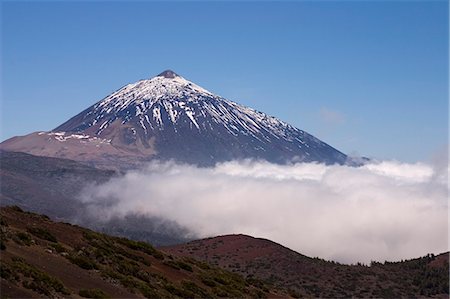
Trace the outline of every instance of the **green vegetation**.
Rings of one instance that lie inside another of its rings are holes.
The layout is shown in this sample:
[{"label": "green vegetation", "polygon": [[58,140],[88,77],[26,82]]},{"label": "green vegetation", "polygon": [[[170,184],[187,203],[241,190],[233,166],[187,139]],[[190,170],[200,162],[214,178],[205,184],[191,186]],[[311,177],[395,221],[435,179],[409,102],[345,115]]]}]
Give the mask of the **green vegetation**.
[{"label": "green vegetation", "polygon": [[60,293],[64,295],[69,295],[70,291],[63,285],[61,281],[57,279],[38,269],[32,265],[26,262],[23,259],[15,257],[17,258],[13,258],[12,263],[8,263],[2,262],[1,273],[1,277],[9,281],[21,281],[24,287],[35,291],[39,293],[47,296],[51,296],[53,292]]},{"label": "green vegetation", "polygon": [[59,253],[66,252],[67,252],[67,249],[62,245],[58,243],[52,243],[48,246],[54,250]]},{"label": "green vegetation", "polygon": [[3,226],[7,227],[8,225],[6,221],[3,217],[0,216],[0,226]]},{"label": "green vegetation", "polygon": [[81,289],[78,294],[82,297],[87,298],[95,298],[102,299],[111,298],[105,292],[99,289]]},{"label": "green vegetation", "polygon": [[191,281],[183,281],[182,280],[181,285],[183,289],[184,290],[191,293],[191,294],[196,295],[193,297],[206,298],[211,295],[203,288]]},{"label": "green vegetation", "polygon": [[47,229],[39,227],[30,227],[26,229],[28,230],[27,231],[33,235],[41,239],[53,242],[57,242],[56,236],[55,238]]},{"label": "green vegetation", "polygon": [[193,270],[192,266],[185,262],[180,260],[174,261],[176,260],[167,260],[169,261],[165,261],[162,263],[177,270],[181,270],[182,269],[191,272],[193,272]]},{"label": "green vegetation", "polygon": [[212,296],[206,292],[203,291],[203,289],[195,285],[195,283],[191,282],[190,283],[182,282],[181,286],[176,285],[168,282],[164,285],[164,289],[170,293],[172,295],[183,298],[207,298]]},{"label": "green vegetation", "polygon": [[[8,232],[2,230],[2,241],[13,237],[24,246],[36,243],[36,250],[47,249],[60,253],[73,264],[85,270],[97,270],[102,277],[114,284],[118,283],[133,293],[141,294],[148,298],[169,298],[173,297],[204,298],[213,298],[220,294],[227,297],[249,297],[258,297],[263,292],[255,287],[248,288],[243,278],[202,262],[187,258],[169,256],[157,250],[149,244],[117,237],[112,237],[75,226],[68,226],[64,224],[57,224],[74,234],[74,243],[67,243],[57,242],[50,219],[34,214],[24,212],[24,218],[28,216],[26,230],[14,228]],[[33,290],[46,297],[53,297],[57,293],[65,294],[69,292],[60,281],[41,271],[20,258],[11,263],[2,263],[0,270],[1,277],[7,279],[13,283],[20,283],[23,287]],[[164,273],[159,273],[155,270],[154,263],[158,269],[165,264],[182,272],[185,277],[182,281],[178,282],[166,278]],[[77,290],[78,295],[87,298],[107,298],[108,294],[99,289],[86,289]],[[19,209],[13,208],[14,213],[20,212]]]},{"label": "green vegetation", "polygon": [[[370,266],[362,265],[344,265],[315,258],[300,257],[296,260],[289,256],[285,256],[289,266],[279,265],[268,259],[257,258],[247,262],[238,258],[234,255],[214,254],[209,255],[212,261],[217,261],[220,256],[221,263],[237,272],[248,276],[244,279],[241,275],[233,273],[194,259],[169,255],[159,251],[149,244],[101,234],[80,227],[51,223],[47,218],[26,212],[23,216],[25,222],[21,223],[15,209],[10,217],[2,208],[0,238],[2,250],[6,250],[5,257],[0,265],[0,277],[18,287],[24,287],[39,293],[44,297],[61,297],[70,293],[62,282],[42,270],[45,268],[36,267],[17,257],[17,251],[12,249],[19,248],[21,252],[33,253],[25,256],[27,261],[34,263],[32,257],[44,254],[49,261],[67,262],[61,260],[61,255],[75,265],[85,270],[97,270],[89,273],[80,270],[76,272],[98,279],[115,286],[125,288],[130,292],[150,298],[173,298],[177,297],[190,298],[264,298],[273,295],[274,286],[278,286],[278,294],[282,297],[288,295],[295,298],[309,297],[340,298],[356,297],[397,298],[437,297],[448,294],[448,261],[441,256],[428,255],[422,258],[399,262],[373,262]],[[100,289],[86,288],[71,290],[76,294],[86,298],[107,298],[111,296]],[[57,242],[55,236],[59,236],[65,229],[71,237]],[[44,253],[49,249],[62,255]],[[20,247],[14,243],[21,245],[34,245],[30,247]],[[196,251],[203,251],[200,245]]]},{"label": "green vegetation", "polygon": [[193,272],[193,270],[192,266],[187,263],[183,261],[178,261],[177,263],[180,268],[187,271],[192,272]]},{"label": "green vegetation", "polygon": [[201,276],[200,278],[203,284],[204,284],[210,287],[215,287],[217,285],[215,281],[209,277],[207,276]]},{"label": "green vegetation", "polygon": [[12,282],[19,281],[20,279],[19,273],[14,271],[9,265],[3,262],[1,263],[0,264],[0,277],[8,281],[14,281]]},{"label": "green vegetation", "polygon": [[158,291],[153,288],[151,288],[147,285],[144,285],[140,286],[139,290],[142,294],[143,295],[147,298],[154,299],[165,298],[161,296],[162,295],[158,293]]},{"label": "green vegetation", "polygon": [[449,294],[449,287],[448,272],[449,274],[448,262],[446,267],[440,267],[440,268],[425,266],[421,268],[417,276],[414,278],[413,283],[418,286],[420,290],[420,294],[424,296],[431,296],[437,294]]},{"label": "green vegetation", "polygon": [[164,259],[164,255],[149,244],[144,242],[139,241],[135,241],[124,238],[117,238],[117,241],[121,244],[131,249],[140,251],[150,255],[158,259],[162,260]]},{"label": "green vegetation", "polygon": [[67,258],[69,261],[83,269],[87,270],[98,269],[98,268],[97,264],[86,256],[75,253],[72,253],[68,255]]},{"label": "green vegetation", "polygon": [[13,238],[13,239],[17,244],[22,245],[30,246],[32,244],[32,240],[31,236],[27,233],[21,232],[17,232]]}]

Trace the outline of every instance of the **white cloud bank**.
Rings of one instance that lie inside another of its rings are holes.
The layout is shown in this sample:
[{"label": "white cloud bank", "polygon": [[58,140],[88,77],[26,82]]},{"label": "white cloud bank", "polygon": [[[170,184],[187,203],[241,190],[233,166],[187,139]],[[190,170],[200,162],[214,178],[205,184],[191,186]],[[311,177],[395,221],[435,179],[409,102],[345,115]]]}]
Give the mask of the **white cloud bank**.
[{"label": "white cloud bank", "polygon": [[440,253],[448,250],[448,236],[447,169],[441,168],[440,172],[425,164],[403,164],[395,162],[384,162],[356,168],[344,166],[328,166],[311,163],[302,163],[282,166],[265,162],[235,161],[217,165],[213,168],[201,168],[171,163],[152,163],[144,170],[131,172],[120,178],[116,178],[102,185],[88,188],[83,193],[82,200],[91,206],[91,210],[106,218],[113,216],[123,216],[129,213],[139,213],[166,218],[177,222],[203,237],[234,233],[243,233],[272,240],[308,256],[315,256],[347,263],[393,260],[417,257],[430,253]]}]

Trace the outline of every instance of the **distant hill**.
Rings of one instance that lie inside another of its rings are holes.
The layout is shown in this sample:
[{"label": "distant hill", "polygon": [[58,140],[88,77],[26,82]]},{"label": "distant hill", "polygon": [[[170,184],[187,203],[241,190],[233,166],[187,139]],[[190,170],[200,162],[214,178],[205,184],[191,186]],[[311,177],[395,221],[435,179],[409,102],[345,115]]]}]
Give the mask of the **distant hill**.
[{"label": "distant hill", "polygon": [[48,217],[23,211],[16,207],[0,208],[0,235],[1,239],[0,289],[2,298],[144,298],[266,298],[284,298],[286,294],[269,286],[258,280],[246,280],[240,275],[190,258],[178,257],[159,251],[147,243],[133,241],[123,238],[112,237],[83,228],[64,223],[51,222]]},{"label": "distant hill", "polygon": [[169,254],[194,258],[198,260],[207,262],[233,272],[238,273],[249,279],[255,278],[281,289],[285,289],[291,296],[301,298],[307,297],[334,298],[415,298],[419,297],[436,298],[448,298],[449,290],[449,252],[435,256],[431,255],[420,258],[399,262],[373,263],[369,266],[361,265],[345,265],[316,258],[307,257],[271,241],[243,235],[227,235],[218,237],[194,241],[185,244],[162,248],[160,249]]},{"label": "distant hill", "polygon": [[1,185],[0,196],[2,205],[18,205],[25,209],[40,213],[47,214],[58,219],[68,219],[78,214],[81,203],[74,199],[85,185],[90,184],[104,183],[118,173],[110,170],[101,170],[72,160],[57,158],[36,156],[24,153],[6,151],[0,150],[0,173]]},{"label": "distant hill", "polygon": [[165,245],[179,243],[187,241],[184,237],[186,231],[176,224],[156,217],[151,218],[141,215],[130,214],[123,218],[113,218],[107,221],[90,214],[88,208],[77,198],[81,190],[88,185],[102,183],[118,175],[116,171],[100,169],[83,164],[79,162],[66,159],[36,156],[24,153],[4,151],[0,151],[0,177],[1,185],[0,192],[1,206],[16,205],[26,210],[48,215],[53,219],[74,223],[89,227],[92,229],[114,235],[122,236],[138,240],[144,240],[159,245]]}]

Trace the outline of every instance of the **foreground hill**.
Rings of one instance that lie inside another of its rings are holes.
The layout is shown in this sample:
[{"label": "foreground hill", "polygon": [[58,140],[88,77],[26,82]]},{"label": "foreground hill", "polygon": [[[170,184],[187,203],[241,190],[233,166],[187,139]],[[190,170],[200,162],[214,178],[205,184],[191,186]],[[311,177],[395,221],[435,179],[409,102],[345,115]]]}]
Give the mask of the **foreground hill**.
[{"label": "foreground hill", "polygon": [[24,136],[14,137],[1,143],[0,148],[5,150],[23,152],[41,156],[48,156],[71,159],[104,167],[134,168],[151,159],[172,160],[199,165],[213,165],[218,162],[244,158],[260,159],[278,163],[285,163],[291,161],[319,162],[329,164],[355,164],[348,160],[347,156],[319,139],[274,117],[236,103],[214,94],[168,70],[154,77],[126,85],[106,97],[73,117],[50,132],[37,132]]},{"label": "foreground hill", "polygon": [[236,297],[243,298],[286,297],[284,293],[271,289],[259,280],[245,279],[241,276],[190,258],[178,257],[156,250],[151,245],[122,238],[112,237],[69,224],[52,222],[45,216],[24,212],[18,207],[0,208],[1,242],[0,290],[2,298],[78,298],[82,297],[93,298],[105,298],[109,297],[120,298],[195,298]]},{"label": "foreground hill", "polygon": [[194,241],[183,245],[166,247],[159,251],[147,243],[109,236],[65,223],[54,223],[46,216],[25,212],[17,207],[5,207],[0,209],[1,262],[0,271],[0,288],[2,298],[32,298],[36,297],[55,298],[67,297],[112,298],[213,298],[217,297],[234,298],[284,298],[288,297],[359,298],[448,298],[448,253],[394,263],[374,263],[370,266],[356,265],[344,265],[304,256],[269,240],[253,238],[245,235],[231,235]]},{"label": "foreground hill", "polygon": [[189,242],[185,244],[162,248],[164,252],[175,255],[195,258],[243,275],[249,279],[255,278],[260,279],[269,284],[288,291],[291,296],[298,297],[346,298],[356,297],[363,298],[408,298],[425,297],[448,298],[449,286],[449,252],[437,256],[429,255],[421,258],[398,262],[373,263],[369,266],[361,265],[344,265],[315,258],[307,257],[271,241],[243,235],[229,235]]}]

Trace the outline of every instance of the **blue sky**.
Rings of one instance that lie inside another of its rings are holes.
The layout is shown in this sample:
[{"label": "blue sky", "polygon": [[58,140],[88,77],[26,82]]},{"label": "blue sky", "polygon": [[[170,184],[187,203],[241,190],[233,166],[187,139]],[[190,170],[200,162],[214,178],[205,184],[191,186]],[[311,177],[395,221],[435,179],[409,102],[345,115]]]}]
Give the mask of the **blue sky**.
[{"label": "blue sky", "polygon": [[32,2],[2,1],[1,58],[2,81],[1,112],[1,140],[39,130],[50,130],[125,84],[153,76],[166,69],[172,69],[184,77],[219,95],[275,116],[305,130],[345,153],[356,153],[371,157],[411,162],[428,160],[448,144],[448,1],[260,1],[232,2],[207,1],[135,2],[102,1],[64,2]]}]

